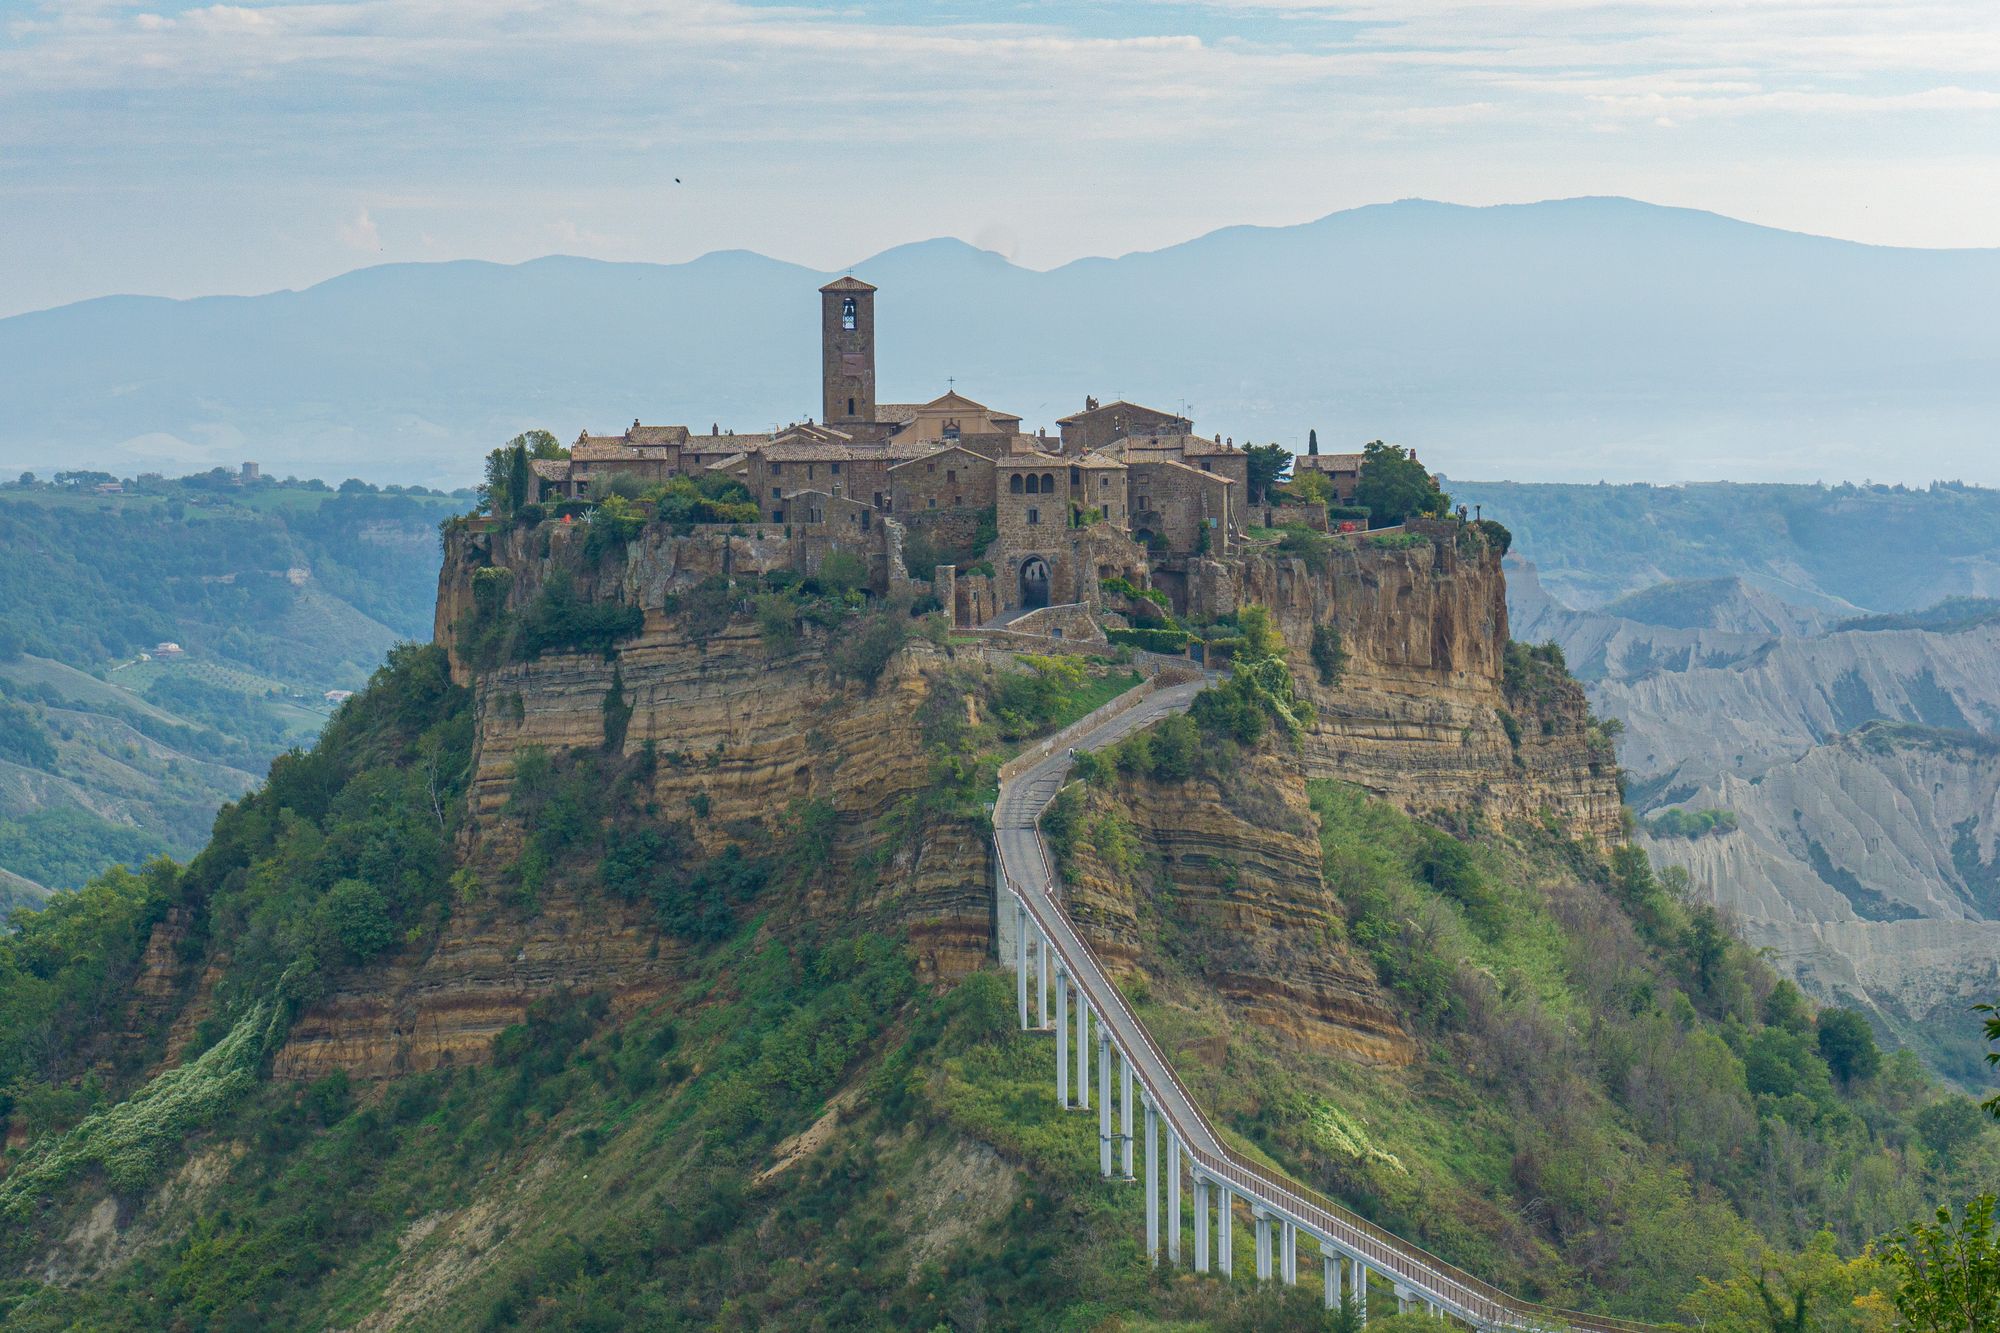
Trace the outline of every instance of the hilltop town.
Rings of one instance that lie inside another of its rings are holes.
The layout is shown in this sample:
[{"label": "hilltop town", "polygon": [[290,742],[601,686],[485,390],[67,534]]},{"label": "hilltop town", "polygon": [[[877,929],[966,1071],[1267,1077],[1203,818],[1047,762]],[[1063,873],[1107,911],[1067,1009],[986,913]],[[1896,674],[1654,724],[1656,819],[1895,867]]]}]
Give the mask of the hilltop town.
[{"label": "hilltop town", "polygon": [[[989,406],[952,389],[925,403],[882,403],[877,401],[876,287],[849,275],[820,288],[821,414],[760,434],[635,422],[620,435],[581,433],[564,457],[533,460],[535,498],[539,503],[583,502],[680,477],[736,480],[764,524],[785,525],[803,572],[814,573],[836,551],[866,559],[872,588],[883,593],[923,581],[958,626],[1008,623],[1023,631],[1099,638],[1088,615],[1065,614],[1065,608],[1098,609],[1106,580],[1181,593],[1189,558],[1239,553],[1253,524],[1272,517],[1253,506],[1250,456],[1230,438],[1198,434],[1188,415],[1125,401],[1087,399],[1082,409],[1057,421],[1058,435],[1023,432],[1021,415]],[[1315,452],[1294,462],[1325,477],[1332,501],[1349,503],[1359,480],[1361,455]],[[1326,530],[1325,507],[1299,509],[1297,522]]]}]

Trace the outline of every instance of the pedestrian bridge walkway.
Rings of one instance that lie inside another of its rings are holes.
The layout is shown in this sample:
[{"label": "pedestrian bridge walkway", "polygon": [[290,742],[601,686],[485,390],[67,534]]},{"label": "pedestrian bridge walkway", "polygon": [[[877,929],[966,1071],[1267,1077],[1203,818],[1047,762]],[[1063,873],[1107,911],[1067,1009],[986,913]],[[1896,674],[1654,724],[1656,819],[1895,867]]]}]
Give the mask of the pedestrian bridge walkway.
[{"label": "pedestrian bridge walkway", "polygon": [[[1153,1262],[1190,1263],[1194,1271],[1233,1278],[1233,1232],[1240,1210],[1255,1228],[1256,1279],[1298,1283],[1298,1237],[1307,1236],[1320,1258],[1326,1306],[1334,1309],[1349,1290],[1364,1321],[1371,1302],[1393,1301],[1393,1310],[1427,1309],[1481,1329],[1571,1329],[1597,1333],[1640,1333],[1654,1326],[1523,1302],[1374,1225],[1302,1184],[1259,1164],[1226,1144],[1078,932],[1055,894],[1052,864],[1038,827],[1040,816],[1068,777],[1072,750],[1104,748],[1169,714],[1187,710],[1206,681],[1157,676],[1003,767],[993,823],[1002,955],[1016,970],[1018,1019],[1023,1029],[1053,1032],[1057,1098],[1063,1107],[1090,1111],[1094,1046],[1100,1174],[1135,1181],[1135,1147],[1143,1143],[1146,1248]],[[1192,1211],[1191,1228],[1183,1224],[1184,1203]]]}]

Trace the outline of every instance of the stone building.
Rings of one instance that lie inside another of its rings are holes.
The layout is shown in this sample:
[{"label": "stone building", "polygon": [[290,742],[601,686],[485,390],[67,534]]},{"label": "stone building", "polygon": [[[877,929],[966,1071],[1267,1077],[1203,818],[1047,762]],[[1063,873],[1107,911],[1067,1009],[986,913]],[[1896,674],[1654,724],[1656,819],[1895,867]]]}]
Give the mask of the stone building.
[{"label": "stone building", "polygon": [[821,287],[821,416],[768,433],[738,434],[714,424],[702,435],[682,426],[633,425],[620,435],[580,435],[566,460],[537,460],[533,466],[544,498],[596,498],[614,474],[632,475],[642,486],[680,475],[733,477],[749,489],[764,522],[791,530],[807,569],[844,544],[868,551],[879,588],[932,579],[936,571],[900,569],[903,538],[921,531],[935,549],[964,548],[975,540],[990,509],[998,536],[981,555],[993,566],[990,595],[965,596],[984,579],[956,579],[955,601],[1006,612],[1069,603],[1096,605],[1099,580],[1116,575],[1143,583],[1151,561],[1195,559],[1232,550],[1240,542],[1248,457],[1229,443],[1196,435],[1188,417],[1120,400],[1101,405],[1096,399],[1059,423],[1060,439],[1023,432],[1020,415],[988,406],[954,389],[921,403],[878,403],[875,359],[876,287],[849,275]]},{"label": "stone building", "polygon": [[1100,405],[1096,399],[1087,397],[1084,411],[1059,419],[1062,452],[1070,454],[1081,454],[1096,451],[1130,436],[1146,434],[1184,434],[1192,432],[1192,422],[1184,416],[1120,400]]},{"label": "stone building", "polygon": [[1297,455],[1293,460],[1293,475],[1306,471],[1314,471],[1327,478],[1331,486],[1335,503],[1346,505],[1353,503],[1358,486],[1363,455],[1359,453]]}]

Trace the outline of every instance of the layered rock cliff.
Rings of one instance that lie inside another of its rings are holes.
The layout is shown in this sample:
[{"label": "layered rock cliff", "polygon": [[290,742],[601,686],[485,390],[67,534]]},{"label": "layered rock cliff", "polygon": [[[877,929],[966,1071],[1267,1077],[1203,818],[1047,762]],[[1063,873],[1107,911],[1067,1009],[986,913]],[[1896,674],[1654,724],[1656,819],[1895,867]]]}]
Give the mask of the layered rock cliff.
[{"label": "layered rock cliff", "polygon": [[[1321,560],[1257,553],[1229,563],[1204,562],[1190,583],[1190,602],[1199,610],[1222,614],[1255,602],[1272,608],[1285,635],[1294,676],[1320,713],[1302,748],[1307,775],[1350,780],[1417,813],[1479,813],[1493,819],[1550,822],[1576,837],[1609,842],[1620,833],[1621,799],[1610,748],[1590,731],[1588,704],[1580,687],[1560,674],[1545,674],[1532,689],[1510,688],[1508,598],[1499,554],[1469,530],[1451,536],[1448,524],[1433,539],[1405,550],[1341,542]],[[1323,671],[1314,656],[1315,630],[1322,625],[1338,632],[1339,670]]]},{"label": "layered rock cliff", "polygon": [[1162,947],[1179,954],[1246,1018],[1313,1047],[1375,1065],[1403,1065],[1415,1058],[1416,1045],[1391,1007],[1371,964],[1352,950],[1342,936],[1338,904],[1323,879],[1317,826],[1299,769],[1286,755],[1266,749],[1236,773],[1166,785],[1133,777],[1087,799],[1063,874],[1071,914],[1114,974],[1144,970],[1148,951]]}]

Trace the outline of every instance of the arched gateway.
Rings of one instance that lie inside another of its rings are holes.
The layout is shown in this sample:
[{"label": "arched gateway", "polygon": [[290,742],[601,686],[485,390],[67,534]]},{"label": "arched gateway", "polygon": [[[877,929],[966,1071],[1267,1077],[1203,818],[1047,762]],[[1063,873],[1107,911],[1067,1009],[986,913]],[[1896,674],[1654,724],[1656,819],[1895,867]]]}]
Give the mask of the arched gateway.
[{"label": "arched gateway", "polygon": [[1051,576],[1049,566],[1040,556],[1030,556],[1022,561],[1019,570],[1019,589],[1021,607],[1030,610],[1048,606],[1050,602],[1050,584]]}]

